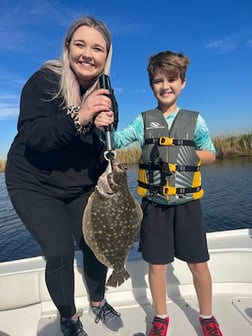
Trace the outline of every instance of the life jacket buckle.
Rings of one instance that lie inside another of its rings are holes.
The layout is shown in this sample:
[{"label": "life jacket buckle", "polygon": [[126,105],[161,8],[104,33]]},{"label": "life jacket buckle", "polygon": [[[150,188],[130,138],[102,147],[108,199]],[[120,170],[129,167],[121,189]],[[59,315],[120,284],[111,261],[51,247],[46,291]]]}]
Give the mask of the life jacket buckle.
[{"label": "life jacket buckle", "polygon": [[163,195],[166,196],[175,195],[176,193],[176,188],[174,187],[168,186],[164,186],[163,189]]},{"label": "life jacket buckle", "polygon": [[175,146],[174,143],[174,138],[164,137],[160,137],[158,140],[158,144],[164,146]]},{"label": "life jacket buckle", "polygon": [[178,169],[178,166],[175,164],[169,164],[165,162],[162,162],[161,165],[161,170],[164,174],[165,172],[165,175],[169,175],[169,176],[173,174],[171,173],[175,173]]},{"label": "life jacket buckle", "polygon": [[170,172],[176,173],[174,172],[178,171],[178,165],[174,164],[169,164],[169,168]]}]

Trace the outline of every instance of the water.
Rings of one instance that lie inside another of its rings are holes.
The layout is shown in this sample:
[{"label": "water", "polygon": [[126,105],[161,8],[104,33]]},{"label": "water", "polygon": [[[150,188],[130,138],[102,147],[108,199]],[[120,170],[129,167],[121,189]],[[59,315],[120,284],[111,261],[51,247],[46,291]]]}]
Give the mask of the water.
[{"label": "water", "polygon": [[[204,217],[208,232],[244,228],[252,228],[252,158],[243,158],[235,159],[231,159],[219,160],[211,165],[202,166],[203,184],[205,191],[205,195],[202,201],[202,205]],[[24,258],[41,255],[41,251],[35,240],[25,228],[17,216],[12,206],[8,197],[4,181],[4,173],[0,174],[0,262]],[[132,166],[128,171],[128,179],[129,187],[137,199],[140,201],[135,192],[137,181],[137,166]]]}]

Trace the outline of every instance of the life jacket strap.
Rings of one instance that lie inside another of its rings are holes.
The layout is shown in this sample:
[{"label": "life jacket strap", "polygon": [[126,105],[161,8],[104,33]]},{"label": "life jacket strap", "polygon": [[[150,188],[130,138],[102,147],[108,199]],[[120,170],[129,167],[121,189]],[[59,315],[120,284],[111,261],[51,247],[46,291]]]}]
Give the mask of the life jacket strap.
[{"label": "life jacket strap", "polygon": [[195,142],[192,140],[182,139],[178,139],[166,137],[161,137],[159,138],[151,138],[145,139],[145,145],[151,144],[155,144],[155,143],[161,146],[191,146],[195,147]]},{"label": "life jacket strap", "polygon": [[177,187],[166,186],[162,187],[154,185],[147,184],[138,180],[138,182],[139,186],[143,188],[148,189],[151,194],[156,194],[158,193],[165,196],[178,195],[184,195],[186,194],[199,192],[201,190],[201,186],[195,187],[181,188],[183,187],[175,188]]},{"label": "life jacket strap", "polygon": [[149,164],[139,163],[139,169],[143,169],[148,171],[152,170],[156,170],[161,171],[166,173],[183,172],[195,172],[200,171],[200,166],[191,166],[174,164],[170,164],[163,162],[159,162],[161,163],[151,163]]}]

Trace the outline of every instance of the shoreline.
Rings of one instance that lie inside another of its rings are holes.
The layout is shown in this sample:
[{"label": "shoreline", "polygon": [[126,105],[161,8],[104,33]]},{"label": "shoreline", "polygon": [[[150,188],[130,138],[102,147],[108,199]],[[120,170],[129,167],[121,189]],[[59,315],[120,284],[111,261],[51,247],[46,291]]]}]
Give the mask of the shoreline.
[{"label": "shoreline", "polygon": [[[230,136],[226,135],[217,136],[212,138],[213,143],[216,149],[216,160],[219,160],[227,158],[252,157],[252,131],[239,135]],[[141,149],[138,143],[134,143],[123,149],[116,149],[116,154],[117,158],[120,163],[131,164],[138,164],[141,154]],[[0,158],[0,173],[5,172],[5,168],[7,159]]]},{"label": "shoreline", "polygon": [[[242,154],[242,153],[239,155],[232,155],[221,157],[216,156],[216,160],[211,164],[217,163],[215,162],[220,161],[227,159],[252,158],[252,154]],[[127,161],[123,158],[125,153],[118,153],[118,155],[120,163],[124,163],[130,165],[134,165],[138,164],[138,161],[135,161],[131,159]],[[5,172],[5,169],[0,167],[0,174]],[[125,151],[130,151],[126,149],[127,150],[121,150],[122,152]],[[0,160],[1,162],[1,158]],[[6,164],[6,161],[5,162]]]}]

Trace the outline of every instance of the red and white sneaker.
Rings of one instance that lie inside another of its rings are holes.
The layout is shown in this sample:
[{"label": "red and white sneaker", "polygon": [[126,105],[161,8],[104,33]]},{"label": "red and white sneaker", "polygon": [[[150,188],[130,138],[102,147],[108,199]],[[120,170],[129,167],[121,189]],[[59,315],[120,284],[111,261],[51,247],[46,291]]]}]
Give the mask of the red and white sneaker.
[{"label": "red and white sneaker", "polygon": [[200,317],[199,320],[202,328],[203,334],[205,336],[223,336],[222,332],[221,331],[218,323],[214,316],[210,317],[212,318],[208,318],[204,319]]},{"label": "red and white sneaker", "polygon": [[152,323],[152,327],[150,331],[149,336],[166,336],[167,334],[168,327],[169,323],[169,317],[168,317],[164,319],[160,318],[156,316],[155,316],[153,321]]}]

